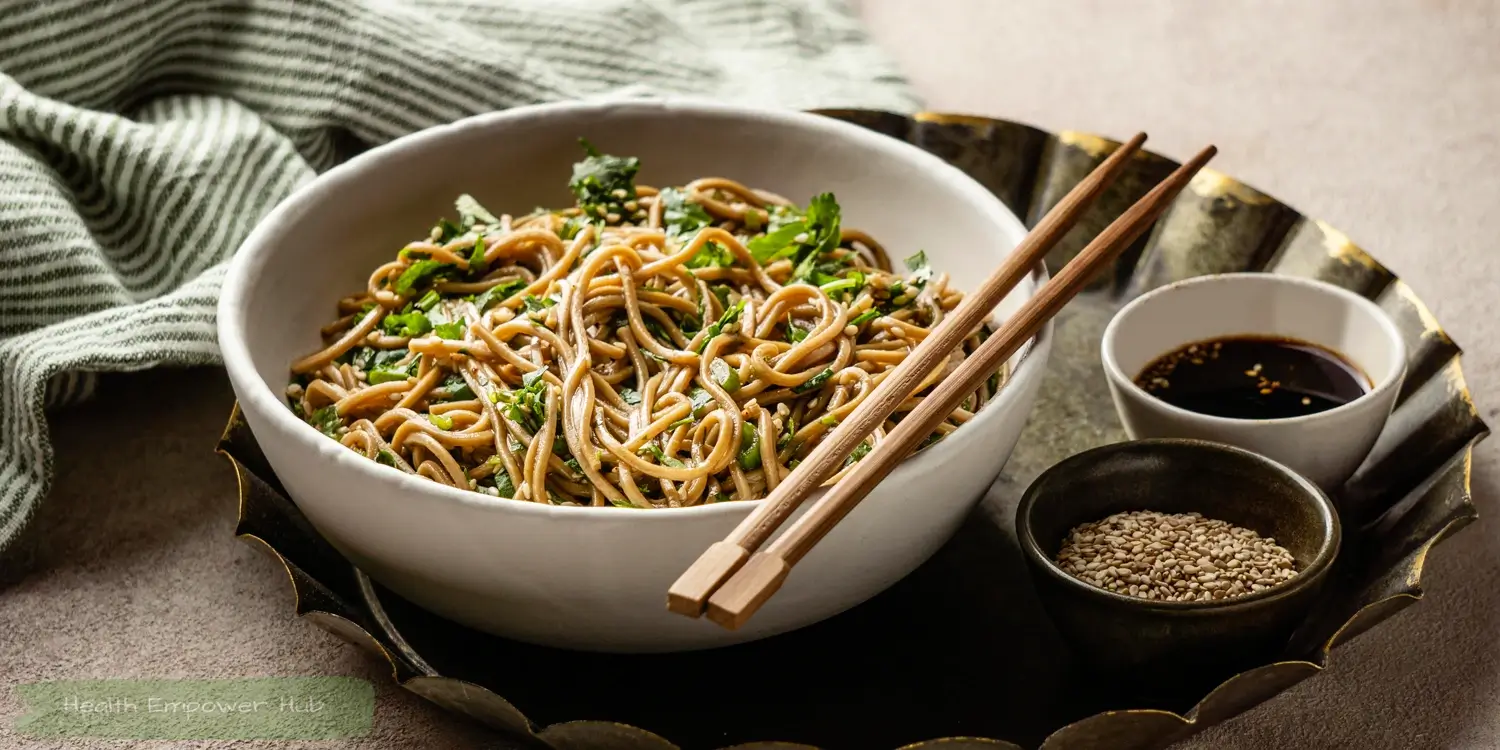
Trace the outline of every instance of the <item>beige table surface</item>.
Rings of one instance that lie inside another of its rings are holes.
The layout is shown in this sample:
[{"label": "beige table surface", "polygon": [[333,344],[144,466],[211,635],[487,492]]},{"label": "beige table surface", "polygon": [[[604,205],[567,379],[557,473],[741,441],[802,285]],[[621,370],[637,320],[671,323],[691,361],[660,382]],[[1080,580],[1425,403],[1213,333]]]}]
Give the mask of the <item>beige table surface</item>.
[{"label": "beige table surface", "polygon": [[[1500,414],[1500,118],[1500,4],[1491,0],[1232,2],[1082,0],[863,0],[860,10],[878,39],[891,48],[933,109],[1005,116],[1049,128],[1124,134],[1146,128],[1156,149],[1181,157],[1209,140],[1222,149],[1215,165],[1344,230],[1413,285],[1468,354],[1464,371],[1487,420]],[[506,747],[508,743],[396,689],[365,655],[291,615],[291,593],[280,567],[232,537],[234,482],[224,462],[209,453],[232,399],[218,370],[194,370],[129,376],[109,383],[98,404],[54,416],[58,481],[36,530],[47,543],[36,549],[29,573],[0,592],[0,687],[42,679],[125,677],[225,677],[316,674],[365,676],[379,687],[374,733],[349,743],[235,743],[241,747]],[[1500,527],[1488,517],[1440,548],[1427,569],[1427,599],[1335,653],[1332,668],[1257,709],[1183,745],[1194,748],[1495,748],[1500,742]],[[1476,456],[1473,490],[1486,514],[1500,496],[1495,445],[1483,445]],[[69,747],[18,738],[8,729],[20,706],[11,691],[0,688],[0,747]],[[204,747],[208,744],[160,743],[153,747]]]}]

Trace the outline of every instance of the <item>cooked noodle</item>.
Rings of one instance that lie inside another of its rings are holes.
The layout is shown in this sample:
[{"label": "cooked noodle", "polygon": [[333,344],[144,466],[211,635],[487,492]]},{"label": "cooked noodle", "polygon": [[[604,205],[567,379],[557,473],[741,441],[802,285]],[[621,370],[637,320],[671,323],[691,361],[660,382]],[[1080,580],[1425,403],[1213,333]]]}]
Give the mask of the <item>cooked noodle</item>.
[{"label": "cooked noodle", "polygon": [[[322,329],[325,347],[293,363],[287,398],[300,417],[365,457],[441,484],[532,502],[653,508],[765,497],[926,335],[963,296],[919,254],[907,260],[909,275],[894,273],[885,249],[866,233],[841,228],[833,195],[818,196],[804,211],[781,197],[716,176],[661,190],[634,184],[637,161],[599,154],[591,148],[570,183],[579,201],[568,209],[495,217],[467,195],[458,199],[459,223],[441,220],[426,240],[411,243],[370,275],[366,289],[339,301],[336,320]],[[901,406],[897,413],[846,461],[836,481],[987,334],[979,330]],[[955,430],[995,395],[1003,378],[997,374],[954,412],[929,441]]]}]

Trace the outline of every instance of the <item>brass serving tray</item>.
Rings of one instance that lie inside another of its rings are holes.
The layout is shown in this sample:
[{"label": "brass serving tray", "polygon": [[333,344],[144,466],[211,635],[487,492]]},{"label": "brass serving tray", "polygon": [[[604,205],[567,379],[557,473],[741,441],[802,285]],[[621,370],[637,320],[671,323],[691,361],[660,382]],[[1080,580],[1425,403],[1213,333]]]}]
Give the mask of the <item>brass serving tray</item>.
[{"label": "brass serving tray", "polygon": [[[556,750],[606,749],[855,747],[962,748],[1160,748],[1242,712],[1324,669],[1334,648],[1420,599],[1423,563],[1431,547],[1477,517],[1470,496],[1471,448],[1488,433],[1463,381],[1459,350],[1411,289],[1340,232],[1228,177],[1205,169],[1159,222],[1058,319],[1054,350],[1035,412],[1002,477],[955,539],[917,572],[864,605],[812,627],[759,642],[714,651],[652,656],[581,654],[520,644],[477,633],[422,611],[369,581],[320,538],[284,493],[236,410],[219,445],[240,477],[239,537],[256,541],[283,562],[296,590],[298,614],[386,659],[400,685],[454,711]],[[1236,675],[1204,674],[1198,683],[1155,686],[1149,698],[1121,692],[1074,661],[1038,607],[1014,538],[1013,516],[1020,493],[1044,468],[1075,452],[1123,438],[1099,366],[1098,343],[1106,321],[1125,299],[1165,283],[1202,274],[1245,270],[1320,278],[1374,299],[1395,321],[1409,345],[1409,372],[1397,408],[1369,458],[1337,496],[1346,528],[1345,548],[1322,601],[1276,662]],[[951,162],[987,186],[1018,215],[1032,224],[1117,145],[1112,140],[1076,133],[1052,134],[1015,122],[965,116],[842,110],[821,112],[915,144]],[[1177,164],[1161,155],[1143,153],[1047,260],[1054,269]],[[713,693],[714,675],[737,675],[735,693]]]}]

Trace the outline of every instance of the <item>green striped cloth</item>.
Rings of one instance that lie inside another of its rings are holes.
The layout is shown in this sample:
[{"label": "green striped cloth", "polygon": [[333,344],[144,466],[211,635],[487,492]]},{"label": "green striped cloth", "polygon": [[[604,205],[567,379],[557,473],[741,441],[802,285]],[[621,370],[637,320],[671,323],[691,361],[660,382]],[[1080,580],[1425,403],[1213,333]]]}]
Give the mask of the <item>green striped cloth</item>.
[{"label": "green striped cloth", "polygon": [[0,551],[14,540],[49,487],[52,458],[43,408],[86,399],[98,373],[216,362],[215,301],[226,261],[262,215],[301,184],[359,150],[422,128],[481,112],[542,101],[601,96],[689,94],[780,107],[850,106],[910,111],[917,104],[887,58],[872,46],[842,0],[110,0],[7,0],[0,11]]}]

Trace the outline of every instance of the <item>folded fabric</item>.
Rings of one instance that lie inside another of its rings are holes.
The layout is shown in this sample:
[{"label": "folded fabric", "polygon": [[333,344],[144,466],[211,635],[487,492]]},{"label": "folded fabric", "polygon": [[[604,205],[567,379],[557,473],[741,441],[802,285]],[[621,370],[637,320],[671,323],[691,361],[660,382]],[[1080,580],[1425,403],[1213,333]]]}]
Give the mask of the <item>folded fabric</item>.
[{"label": "folded fabric", "polygon": [[233,0],[12,0],[0,18],[0,551],[11,544],[48,490],[52,458],[43,407],[87,398],[96,373],[217,362],[214,309],[225,262],[261,217],[299,185],[358,151],[422,128],[476,113],[541,101],[614,95],[694,95],[775,107],[869,107],[908,112],[917,105],[905,84],[841,0],[263,0],[252,4]]}]

